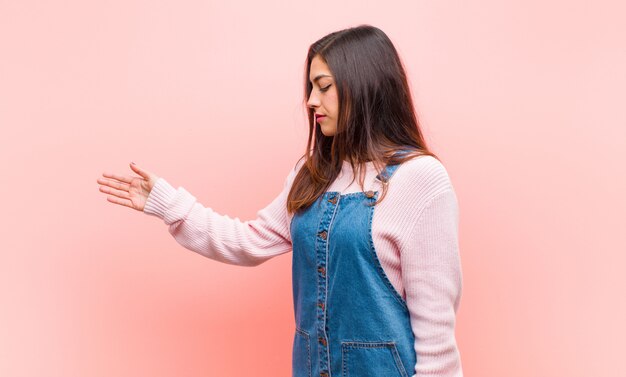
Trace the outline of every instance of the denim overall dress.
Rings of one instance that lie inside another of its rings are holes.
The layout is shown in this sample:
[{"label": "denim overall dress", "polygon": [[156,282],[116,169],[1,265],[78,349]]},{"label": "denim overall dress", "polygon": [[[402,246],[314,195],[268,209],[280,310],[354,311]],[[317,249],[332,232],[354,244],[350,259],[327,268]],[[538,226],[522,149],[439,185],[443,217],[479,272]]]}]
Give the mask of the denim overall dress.
[{"label": "denim overall dress", "polygon": [[[411,377],[417,360],[408,308],[405,301],[398,293],[388,279],[377,257],[372,237],[373,202],[380,196],[378,191],[361,192],[344,194],[329,191],[325,193],[313,204],[306,209],[295,214],[291,222],[291,232],[293,253],[292,274],[294,309],[296,328],[294,336],[292,355],[292,377]],[[399,165],[388,165],[375,179],[384,184],[389,180]]]}]

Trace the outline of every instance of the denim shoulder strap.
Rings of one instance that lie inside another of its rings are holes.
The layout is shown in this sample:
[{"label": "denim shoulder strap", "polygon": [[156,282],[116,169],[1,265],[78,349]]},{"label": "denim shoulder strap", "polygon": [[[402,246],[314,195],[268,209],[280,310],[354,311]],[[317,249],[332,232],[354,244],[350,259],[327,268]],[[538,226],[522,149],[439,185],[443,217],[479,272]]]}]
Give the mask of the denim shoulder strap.
[{"label": "denim shoulder strap", "polygon": [[[399,166],[399,164],[391,165],[387,164],[389,165],[386,165],[382,172],[376,176],[376,179],[383,183],[383,184],[387,184],[389,180]],[[394,156],[401,155],[409,153],[415,149],[404,148],[394,153]]]}]

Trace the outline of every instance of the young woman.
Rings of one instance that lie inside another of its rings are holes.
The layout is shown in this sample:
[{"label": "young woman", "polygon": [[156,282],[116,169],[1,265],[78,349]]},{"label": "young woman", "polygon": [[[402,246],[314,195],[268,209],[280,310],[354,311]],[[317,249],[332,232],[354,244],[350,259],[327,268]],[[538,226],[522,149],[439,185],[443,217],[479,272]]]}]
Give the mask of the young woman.
[{"label": "young woman", "polygon": [[110,202],[129,207],[160,218],[169,226],[169,231],[181,245],[214,260],[237,265],[254,266],[282,253],[293,252],[292,274],[295,326],[292,360],[294,376],[378,377],[383,376],[462,376],[461,361],[455,338],[455,319],[461,296],[462,278],[458,242],[458,203],[452,183],[442,163],[427,147],[418,124],[404,68],[393,44],[380,29],[366,24],[328,34],[310,46],[306,61],[304,94],[310,127],[306,152],[288,175],[282,192],[252,220],[243,222],[217,213],[201,204],[182,187],[174,188],[164,179],[132,163],[129,168],[140,177],[106,174],[97,181]]}]

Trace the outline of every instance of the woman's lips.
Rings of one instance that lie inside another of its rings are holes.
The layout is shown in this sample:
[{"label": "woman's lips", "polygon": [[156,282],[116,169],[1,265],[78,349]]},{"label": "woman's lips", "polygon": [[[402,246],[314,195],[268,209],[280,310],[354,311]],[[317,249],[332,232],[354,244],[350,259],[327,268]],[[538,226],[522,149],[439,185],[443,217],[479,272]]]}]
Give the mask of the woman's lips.
[{"label": "woman's lips", "polygon": [[323,115],[316,115],[316,121],[319,122],[320,120],[325,118],[325,116]]}]

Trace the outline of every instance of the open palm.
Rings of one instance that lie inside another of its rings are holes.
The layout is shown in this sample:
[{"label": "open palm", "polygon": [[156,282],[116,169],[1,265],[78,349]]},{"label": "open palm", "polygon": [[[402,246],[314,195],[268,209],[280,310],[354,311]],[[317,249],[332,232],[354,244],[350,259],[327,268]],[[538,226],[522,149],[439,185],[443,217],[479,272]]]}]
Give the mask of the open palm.
[{"label": "open palm", "polygon": [[155,183],[159,177],[152,173],[140,168],[135,164],[130,164],[131,170],[140,175],[140,177],[127,176],[103,172],[103,178],[98,178],[97,182],[101,185],[99,189],[101,192],[111,195],[106,198],[110,202],[132,208],[139,211],[143,211],[147,199]]}]

